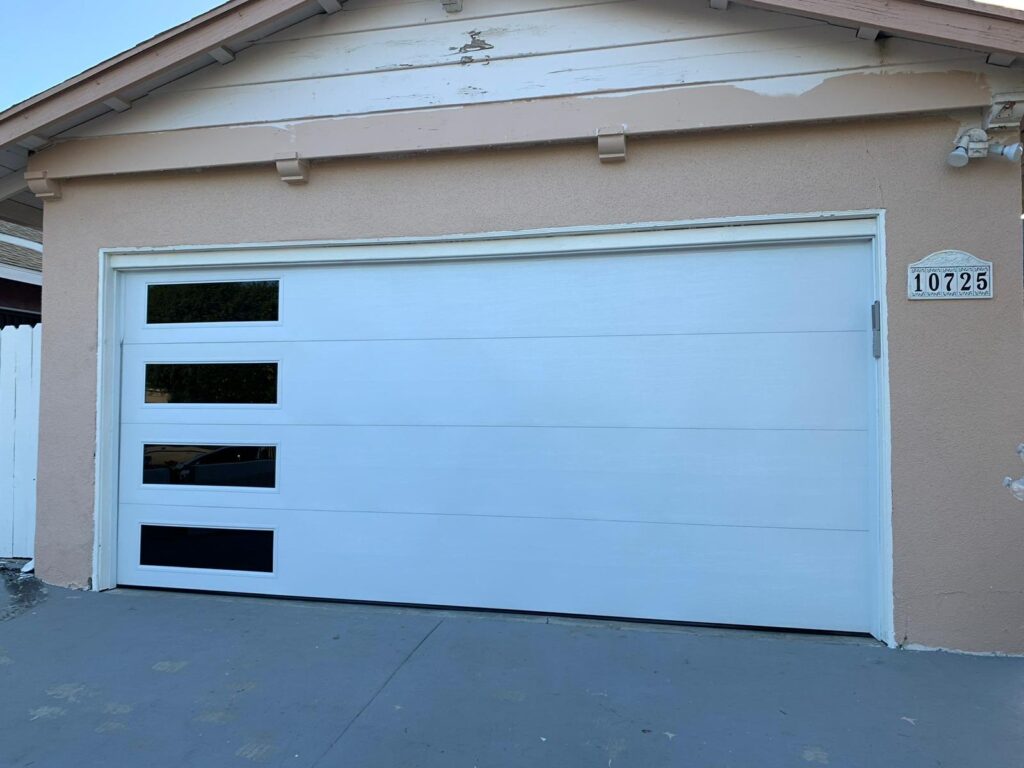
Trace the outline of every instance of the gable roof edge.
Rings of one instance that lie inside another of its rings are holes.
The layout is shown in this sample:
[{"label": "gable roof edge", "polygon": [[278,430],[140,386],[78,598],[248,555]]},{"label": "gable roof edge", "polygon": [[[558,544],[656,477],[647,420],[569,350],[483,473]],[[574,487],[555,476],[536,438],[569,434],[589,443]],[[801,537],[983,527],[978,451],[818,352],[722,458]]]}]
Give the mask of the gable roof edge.
[{"label": "gable roof edge", "polygon": [[967,0],[871,0],[851,4],[845,0],[736,0],[737,4],[807,17],[846,26],[873,28],[892,35],[1012,57],[1024,57],[1024,11]]},{"label": "gable roof edge", "polygon": [[314,0],[229,0],[210,11],[162,33],[0,113],[0,147],[31,137],[52,123],[80,111],[90,108],[183,65],[187,61],[207,54],[231,40],[248,35],[308,8],[311,16],[324,10]]}]

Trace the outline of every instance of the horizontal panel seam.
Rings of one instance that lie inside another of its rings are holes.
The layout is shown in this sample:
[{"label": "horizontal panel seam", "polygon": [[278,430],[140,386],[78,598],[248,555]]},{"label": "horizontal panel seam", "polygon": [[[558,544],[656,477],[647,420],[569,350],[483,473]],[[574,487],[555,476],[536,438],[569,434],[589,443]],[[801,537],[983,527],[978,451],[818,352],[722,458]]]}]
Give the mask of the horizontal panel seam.
[{"label": "horizontal panel seam", "polygon": [[[385,424],[363,423],[300,423],[292,422],[281,424],[270,422],[194,422],[183,424],[180,420],[168,421],[137,421],[122,419],[121,424],[144,426],[167,425],[187,428],[228,426],[233,427],[318,428],[413,428],[464,429],[520,429],[595,430],[599,429],[614,430],[691,431],[754,431],[777,432],[826,432],[849,433],[868,432],[866,428],[792,427],[715,427],[693,426],[640,426],[618,425],[527,425],[505,424]],[[164,410],[175,407],[161,404],[159,409]],[[194,413],[197,408],[186,408]]]},{"label": "horizontal panel seam", "polygon": [[[437,512],[414,512],[379,510],[352,510],[321,508],[317,509],[280,507],[228,507],[217,505],[184,504],[180,505],[164,504],[155,505],[142,502],[121,502],[121,506],[156,508],[220,509],[230,513],[245,512],[301,512],[372,515],[394,515],[418,517],[469,517],[491,519],[536,520],[555,520],[560,521],[652,525],[669,525],[687,527],[702,527],[783,530],[800,530],[826,532],[839,532],[868,533],[870,529],[860,528],[826,528],[807,526],[781,526],[683,522],[552,516],[508,515]],[[165,523],[140,521],[139,525],[159,525]]]},{"label": "horizontal panel seam", "polygon": [[[332,338],[276,339],[270,338],[247,341],[234,341],[191,339],[187,341],[125,341],[124,346],[219,344],[262,344],[267,343],[284,344],[307,343],[365,343],[388,342],[501,340],[529,340],[629,338],[648,338],[718,336],[797,335],[852,334],[867,334],[869,329],[778,331],[738,331],[616,334],[540,335],[504,336],[403,337]],[[202,329],[194,329],[197,334],[203,333]],[[246,329],[231,329],[238,332]]]}]

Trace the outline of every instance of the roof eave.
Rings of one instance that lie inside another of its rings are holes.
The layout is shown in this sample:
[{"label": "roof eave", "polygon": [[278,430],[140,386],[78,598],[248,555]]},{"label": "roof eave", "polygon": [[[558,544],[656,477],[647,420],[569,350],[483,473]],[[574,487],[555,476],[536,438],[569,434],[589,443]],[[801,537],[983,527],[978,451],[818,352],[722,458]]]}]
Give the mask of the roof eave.
[{"label": "roof eave", "polygon": [[871,28],[892,35],[1012,57],[1024,57],[1024,12],[966,0],[870,0],[866,2],[850,3],[846,0],[737,0],[738,4],[813,18],[845,26]]},{"label": "roof eave", "polygon": [[270,27],[306,8],[311,16],[323,10],[313,0],[229,0],[210,11],[161,34],[58,85],[0,112],[0,147],[17,142],[35,144],[49,138],[45,130],[47,126],[68,116],[97,106],[181,66],[187,60],[206,56],[229,41],[258,33],[261,28]]}]

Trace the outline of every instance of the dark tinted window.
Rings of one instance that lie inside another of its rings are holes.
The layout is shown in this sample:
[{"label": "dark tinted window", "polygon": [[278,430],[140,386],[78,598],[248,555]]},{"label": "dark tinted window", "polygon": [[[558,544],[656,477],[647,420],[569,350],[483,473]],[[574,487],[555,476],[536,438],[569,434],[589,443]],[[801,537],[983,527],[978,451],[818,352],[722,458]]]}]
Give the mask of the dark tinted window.
[{"label": "dark tinted window", "polygon": [[264,404],[277,403],[277,363],[161,363],[146,365],[145,403]]},{"label": "dark tinted window", "polygon": [[274,531],[171,526],[141,525],[140,565],[146,565],[260,572],[268,573],[273,572]]},{"label": "dark tinted window", "polygon": [[262,321],[276,321],[278,317],[278,304],[279,284],[277,280],[261,281],[189,283],[154,284],[148,286],[147,305],[147,324]]},{"label": "dark tinted window", "polygon": [[148,484],[273,488],[276,481],[276,446],[237,446],[146,444],[144,448],[143,483]]}]

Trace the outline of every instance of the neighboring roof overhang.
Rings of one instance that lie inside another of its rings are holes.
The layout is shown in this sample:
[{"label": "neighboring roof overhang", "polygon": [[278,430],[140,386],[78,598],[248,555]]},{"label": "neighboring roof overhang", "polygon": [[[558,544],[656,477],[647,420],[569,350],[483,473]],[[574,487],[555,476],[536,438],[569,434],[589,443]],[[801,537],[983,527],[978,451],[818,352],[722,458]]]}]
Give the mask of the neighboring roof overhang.
[{"label": "neighboring roof overhang", "polygon": [[40,251],[42,250],[42,234],[39,229],[28,226],[22,226],[5,222],[0,222],[0,239]]},{"label": "neighboring roof overhang", "polygon": [[904,37],[1002,55],[1004,61],[1024,56],[1024,11],[970,0],[862,0],[858,3],[847,0],[739,0],[740,4],[804,16],[843,25],[871,29],[894,36]]},{"label": "neighboring roof overhang", "polygon": [[0,222],[0,278],[38,285],[42,283],[42,255],[41,232],[33,228],[15,225],[5,222]]},{"label": "neighboring roof overhang", "polygon": [[[0,153],[6,148],[22,153],[40,148],[60,133],[109,111],[124,111],[132,101],[165,84],[215,62],[223,63],[255,40],[320,13],[341,10],[340,0],[229,0],[223,4],[0,113]],[[737,4],[809,17],[863,30],[868,34],[884,33],[985,52],[995,56],[991,63],[1006,64],[1024,56],[1024,11],[967,0],[821,0],[738,0]],[[0,168],[0,206],[14,196],[26,194],[22,167],[15,162],[6,176]],[[708,0],[717,7],[725,7],[730,0]]]}]

